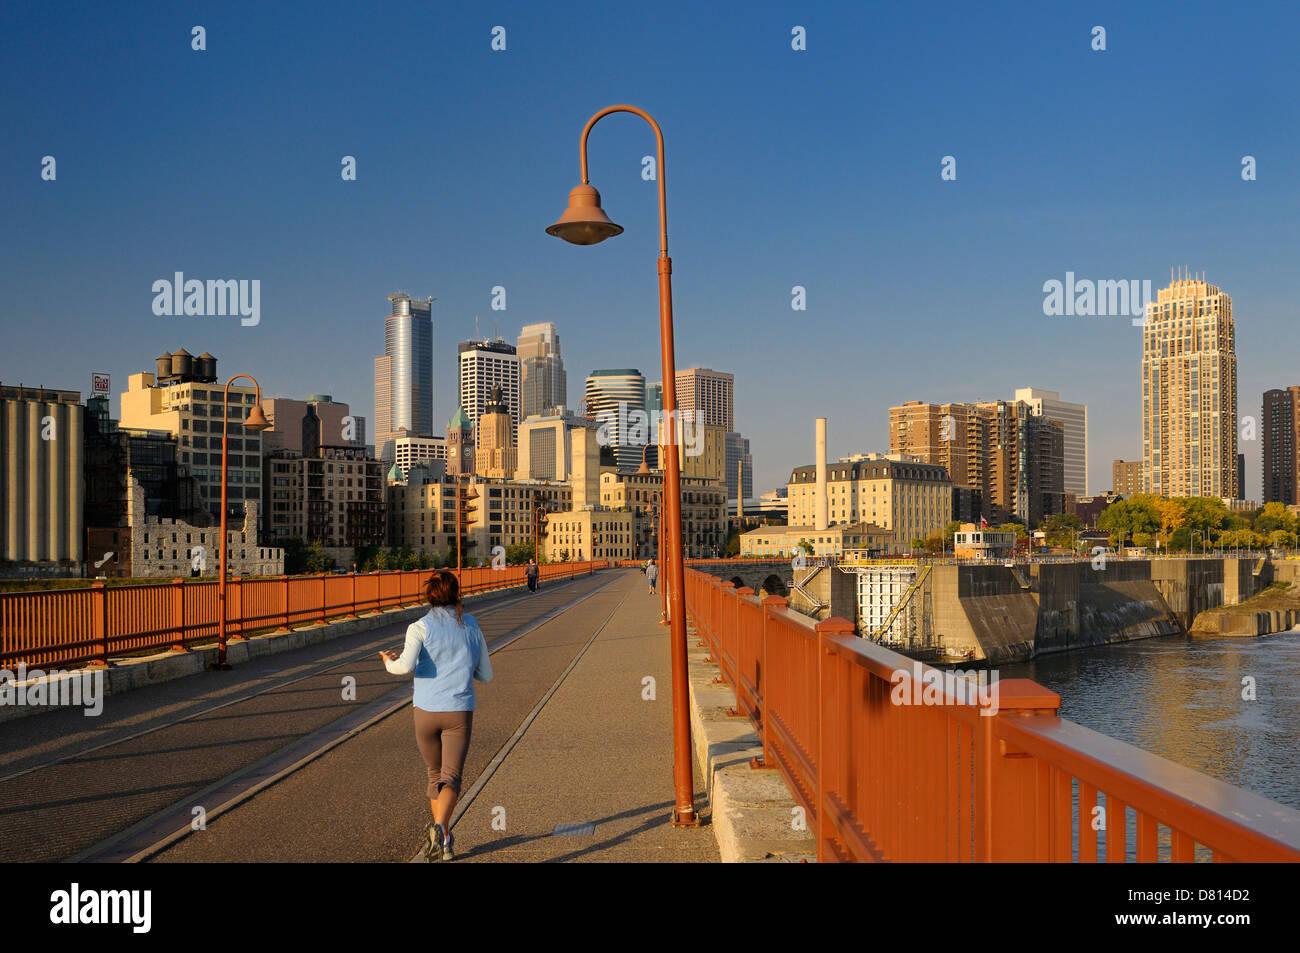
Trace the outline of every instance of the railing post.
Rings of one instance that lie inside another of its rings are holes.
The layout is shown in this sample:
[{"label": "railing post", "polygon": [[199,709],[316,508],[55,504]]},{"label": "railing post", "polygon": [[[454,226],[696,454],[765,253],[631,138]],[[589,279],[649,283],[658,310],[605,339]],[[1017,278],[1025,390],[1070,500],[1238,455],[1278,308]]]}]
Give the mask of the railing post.
[{"label": "railing post", "polygon": [[172,643],[170,647],[171,651],[187,651],[184,644],[185,634],[184,609],[184,581],[180,578],[174,578],[171,584],[170,627],[172,634]]},{"label": "railing post", "polygon": [[326,605],[326,585],[327,575],[324,573],[320,573],[320,614],[319,618],[322,623],[326,620],[327,616]]},{"label": "railing post", "polygon": [[751,767],[755,769],[773,767],[770,756],[770,739],[769,706],[767,696],[766,682],[768,667],[768,658],[769,628],[773,623],[771,615],[774,611],[786,609],[787,600],[782,596],[770,595],[763,598],[761,602],[761,644],[757,669],[756,689],[760,698],[762,755],[750,760]]},{"label": "railing post", "polygon": [[999,679],[994,685],[997,715],[979,718],[983,723],[976,765],[976,861],[999,862],[1032,862],[1048,859],[1050,826],[1051,791],[1038,786],[1039,761],[1006,743],[999,737],[998,722],[1037,714],[1058,717],[1061,696],[1028,679]]},{"label": "railing post", "polygon": [[228,594],[228,599],[232,599],[234,608],[231,617],[227,620],[234,623],[233,631],[228,636],[228,641],[240,642],[247,640],[243,633],[244,627],[244,616],[242,594],[242,576],[236,576],[231,580],[232,586],[228,591],[234,595]]},{"label": "railing post", "polygon": [[107,587],[105,581],[97,580],[91,584],[91,617],[92,637],[97,644],[99,655],[89,664],[94,667],[105,667],[109,665],[108,623],[107,602]]},{"label": "railing post", "polygon": [[815,776],[813,788],[818,863],[830,858],[826,847],[826,799],[828,751],[835,750],[835,744],[846,745],[844,733],[836,730],[841,723],[837,712],[828,712],[827,688],[830,674],[826,670],[832,654],[827,647],[827,638],[834,635],[854,635],[854,624],[842,618],[833,616],[816,624],[815,722],[816,749],[813,753],[813,765]]},{"label": "railing post", "polygon": [[286,632],[290,631],[290,601],[289,597],[290,587],[289,577],[286,575],[281,578],[282,586],[280,587],[283,612],[283,621],[280,631]]},{"label": "railing post", "polygon": [[351,575],[351,595],[350,599],[351,605],[351,610],[348,618],[353,619],[357,618],[356,591],[356,585],[357,575],[355,569]]}]

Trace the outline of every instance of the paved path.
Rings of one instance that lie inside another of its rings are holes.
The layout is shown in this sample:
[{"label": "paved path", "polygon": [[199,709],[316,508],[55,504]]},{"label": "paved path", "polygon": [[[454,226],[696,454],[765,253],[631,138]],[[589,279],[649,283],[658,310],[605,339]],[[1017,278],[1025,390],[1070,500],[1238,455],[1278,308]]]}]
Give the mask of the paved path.
[{"label": "paved path", "polygon": [[[424,770],[412,737],[409,681],[386,675],[373,653],[379,647],[399,648],[404,626],[393,626],[254,661],[230,673],[209,673],[110,698],[100,719],[62,711],[9,722],[0,743],[0,860],[116,859],[143,854],[156,861],[408,861],[415,853],[429,810],[423,798]],[[454,829],[465,860],[718,860],[710,828],[682,831],[668,827],[671,791],[668,637],[639,572],[611,572],[547,586],[536,595],[513,591],[470,605],[494,647],[495,682],[481,688],[465,782],[465,808]],[[555,824],[595,822],[592,834],[553,836]],[[356,677],[357,700],[343,701],[339,683],[345,674]],[[210,814],[205,830],[191,831],[187,820],[198,806]],[[642,701],[642,678],[656,679],[656,700]]]}]

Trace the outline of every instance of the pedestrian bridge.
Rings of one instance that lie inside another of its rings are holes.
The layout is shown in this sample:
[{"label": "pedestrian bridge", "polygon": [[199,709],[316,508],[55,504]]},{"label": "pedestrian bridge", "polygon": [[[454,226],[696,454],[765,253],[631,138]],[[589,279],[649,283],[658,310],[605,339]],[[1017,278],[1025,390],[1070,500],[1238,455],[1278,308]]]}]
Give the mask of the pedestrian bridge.
[{"label": "pedestrian bridge", "polygon": [[[0,708],[0,861],[412,861],[429,811],[409,714],[410,683],[385,673],[376,652],[399,646],[407,623],[420,615],[421,573],[264,580],[228,600],[234,669],[165,678],[179,663],[215,657],[212,582],[0,595],[0,646],[6,665],[91,665],[116,685],[96,718],[68,708],[29,712]],[[1026,679],[1004,679],[990,698],[854,634],[842,618],[817,622],[790,610],[781,596],[748,594],[731,582],[691,566],[686,581],[687,619],[735,701],[727,750],[754,748],[754,773],[771,772],[807,816],[811,852],[822,861],[1300,861],[1300,813],[1083,728],[1060,717],[1060,697]],[[464,860],[720,860],[708,795],[713,775],[694,778],[701,828],[670,826],[672,741],[670,637],[659,621],[661,601],[636,573],[590,563],[546,565],[538,594],[505,571],[471,570],[462,579],[491,649],[496,679],[481,689],[455,830]],[[694,713],[722,689],[691,673]],[[745,561],[750,573],[776,567]],[[358,825],[359,813],[386,823]]]}]

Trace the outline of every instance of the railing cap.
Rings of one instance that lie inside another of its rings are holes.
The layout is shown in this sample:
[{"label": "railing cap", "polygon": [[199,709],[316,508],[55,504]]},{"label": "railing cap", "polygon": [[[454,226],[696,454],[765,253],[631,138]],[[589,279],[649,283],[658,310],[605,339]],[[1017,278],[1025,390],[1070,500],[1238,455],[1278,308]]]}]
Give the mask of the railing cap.
[{"label": "railing cap", "polygon": [[1060,695],[1029,679],[1023,678],[1009,678],[996,681],[998,705],[1003,710],[1046,710],[1057,711],[1060,707]]}]

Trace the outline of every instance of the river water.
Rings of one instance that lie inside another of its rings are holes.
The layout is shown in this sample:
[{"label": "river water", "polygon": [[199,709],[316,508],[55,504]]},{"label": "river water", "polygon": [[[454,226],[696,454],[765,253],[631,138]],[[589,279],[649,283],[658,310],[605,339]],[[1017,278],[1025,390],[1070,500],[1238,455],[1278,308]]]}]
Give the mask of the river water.
[{"label": "river water", "polygon": [[[1191,639],[1183,636],[1138,641],[1044,656],[1032,661],[998,667],[999,678],[1028,677],[1062,696],[1061,717],[1234,785],[1300,810],[1300,630],[1252,638]],[[1254,678],[1256,701],[1243,700],[1243,679]]]}]

